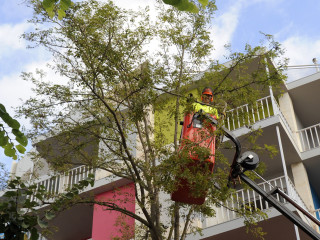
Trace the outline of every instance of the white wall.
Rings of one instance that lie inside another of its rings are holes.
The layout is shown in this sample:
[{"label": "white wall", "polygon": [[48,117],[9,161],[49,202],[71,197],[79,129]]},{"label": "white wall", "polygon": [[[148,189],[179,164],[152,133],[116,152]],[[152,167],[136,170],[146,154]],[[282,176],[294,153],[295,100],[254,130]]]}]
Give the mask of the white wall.
[{"label": "white wall", "polygon": [[291,129],[294,133],[294,137],[298,146],[301,151],[302,148],[300,138],[296,132],[296,131],[301,128],[298,128],[302,126],[300,120],[299,121],[295,113],[292,101],[290,96],[286,91],[279,99],[279,103],[280,109],[285,118],[289,125]]},{"label": "white wall", "polygon": [[[308,178],[307,172],[302,162],[298,163],[296,163],[291,165],[291,170],[292,170],[295,188],[306,205],[309,211],[309,212],[313,213],[315,209]],[[315,226],[312,227],[317,230],[319,229],[319,228]]]},{"label": "white wall", "polygon": [[33,169],[33,163],[31,158],[31,154],[29,153],[27,153],[22,159],[17,162],[15,167],[11,169],[11,171],[12,177],[16,176],[18,177],[22,177],[28,173],[31,173]]},{"label": "white wall", "polygon": [[31,176],[31,174],[34,176],[40,177],[44,175],[48,175],[50,172],[49,167],[45,160],[43,159],[35,158],[34,154],[36,153],[35,150],[36,149],[32,149],[20,160],[12,167],[11,172],[12,176],[16,176],[20,177],[25,180],[29,180]]}]

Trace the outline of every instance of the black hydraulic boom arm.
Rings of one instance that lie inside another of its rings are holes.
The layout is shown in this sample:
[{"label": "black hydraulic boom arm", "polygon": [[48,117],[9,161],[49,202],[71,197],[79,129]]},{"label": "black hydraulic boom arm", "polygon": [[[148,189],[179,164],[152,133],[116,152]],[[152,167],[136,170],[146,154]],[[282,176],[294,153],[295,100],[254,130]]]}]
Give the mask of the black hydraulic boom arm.
[{"label": "black hydraulic boom arm", "polygon": [[[268,193],[261,188],[253,181],[247,176],[243,173],[247,170],[253,170],[257,166],[259,161],[258,157],[255,153],[251,152],[245,152],[241,157],[241,145],[239,140],[228,130],[224,127],[222,127],[225,136],[231,140],[235,144],[236,150],[230,171],[229,182],[233,179],[240,177],[241,180],[247,184],[256,192],[266,201],[275,208],[287,218],[296,225],[313,239],[320,240],[320,235],[311,227],[306,223],[298,216],[291,211],[281,203],[277,199],[272,196],[274,193],[278,193],[305,215],[319,226],[320,226],[320,222],[296,203],[292,199],[277,188],[272,191]],[[204,114],[215,126],[219,122],[208,114]]]},{"label": "black hydraulic boom arm", "polygon": [[[271,205],[275,208],[292,222],[296,225],[313,239],[318,240],[320,239],[320,235],[312,228],[302,220],[299,216],[295,214],[286,207],[281,203],[277,201],[278,200],[271,195],[271,194],[266,192],[262,189],[259,186],[243,173],[240,173],[240,177],[242,181],[243,181],[247,184],[255,191],[260,195]],[[292,200],[291,204],[292,204],[296,207],[295,201],[294,203]]]}]

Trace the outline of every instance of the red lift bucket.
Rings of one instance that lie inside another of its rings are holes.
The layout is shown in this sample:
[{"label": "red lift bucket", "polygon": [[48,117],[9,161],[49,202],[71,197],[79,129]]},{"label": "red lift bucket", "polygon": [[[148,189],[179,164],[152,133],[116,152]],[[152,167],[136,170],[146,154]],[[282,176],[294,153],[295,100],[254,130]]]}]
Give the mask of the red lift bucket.
[{"label": "red lift bucket", "polygon": [[[210,151],[210,156],[204,162],[199,160],[198,156],[190,150],[189,155],[193,162],[186,165],[189,169],[196,169],[196,171],[200,171],[209,170],[212,174],[215,162],[214,158],[215,150],[215,138],[213,134],[216,129],[216,127],[210,123],[204,123],[200,121],[196,114],[191,113],[185,115],[182,130],[180,150],[184,149],[184,141],[190,141],[197,144],[197,146],[202,147],[208,148]],[[201,205],[204,203],[206,195],[206,191],[205,191],[197,197],[192,197],[192,183],[189,183],[186,179],[182,178],[177,179],[178,184],[178,188],[171,195],[171,200],[178,202]],[[204,166],[204,164],[209,164],[209,166]],[[215,116],[211,116],[215,118]]]}]

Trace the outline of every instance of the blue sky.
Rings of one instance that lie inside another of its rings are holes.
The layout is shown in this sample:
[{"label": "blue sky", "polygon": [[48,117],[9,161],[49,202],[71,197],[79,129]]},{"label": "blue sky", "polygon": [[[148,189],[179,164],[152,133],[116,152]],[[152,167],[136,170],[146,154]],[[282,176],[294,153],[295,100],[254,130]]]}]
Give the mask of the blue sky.
[{"label": "blue sky", "polygon": [[[223,46],[230,43],[233,50],[242,51],[247,43],[257,46],[262,38],[260,31],[265,33],[274,35],[276,41],[280,42],[286,49],[286,57],[290,58],[290,65],[299,65],[312,64],[312,58],[317,57],[320,63],[320,33],[319,24],[320,0],[308,0],[304,1],[292,0],[217,0],[216,2],[218,9],[212,23],[212,37],[214,41],[215,50],[212,55],[223,62],[223,56],[226,52]],[[26,22],[32,16],[32,11],[26,7],[23,0],[1,0],[0,9],[0,103],[5,104],[11,114],[14,114],[12,108],[18,106],[21,102],[19,98],[25,99],[31,95],[31,85],[21,80],[20,75],[22,71],[34,71],[36,68],[43,69],[52,57],[42,49],[26,49],[27,43],[19,37],[23,32],[31,30],[33,26]],[[136,9],[139,5],[143,7],[149,4],[154,5],[155,0],[116,0],[115,3],[123,7]],[[302,77],[316,71],[315,70],[288,70],[289,81]],[[5,158],[1,148],[0,150],[0,159],[10,167],[11,159]],[[49,72],[47,77],[56,78],[53,72]],[[20,122],[28,126],[27,120],[21,119]]]}]

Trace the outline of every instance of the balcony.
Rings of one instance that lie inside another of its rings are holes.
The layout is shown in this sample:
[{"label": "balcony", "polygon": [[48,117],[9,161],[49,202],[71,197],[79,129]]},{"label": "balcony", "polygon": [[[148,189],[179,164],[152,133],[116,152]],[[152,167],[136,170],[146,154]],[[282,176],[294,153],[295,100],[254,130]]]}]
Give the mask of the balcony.
[{"label": "balcony", "polygon": [[293,131],[285,117],[281,111],[276,99],[273,95],[271,95],[266,97],[259,99],[252,105],[247,104],[243,105],[231,110],[227,111],[227,116],[224,122],[225,123],[225,127],[231,131],[233,131],[243,127],[248,127],[274,116],[279,116],[286,130],[290,135],[295,143],[297,143],[294,130]]},{"label": "balcony", "polygon": [[249,125],[252,125],[257,122],[265,119],[270,117],[274,115],[274,109],[271,96],[267,96],[258,100],[252,105],[246,104],[233,109],[226,112],[225,126],[228,130],[232,131],[242,127],[245,127]]},{"label": "balcony", "polygon": [[[216,216],[202,219],[202,228],[207,228],[241,218],[241,216],[231,209],[247,208],[251,211],[258,209],[263,211],[267,211],[272,208],[261,196],[251,189],[240,189],[233,194],[232,197],[225,202],[221,202],[213,208],[216,210]],[[37,187],[44,186],[46,191],[55,194],[64,192],[67,188],[71,188],[75,184],[88,177],[89,174],[94,174],[97,180],[97,172],[85,166],[81,166],[70,170],[64,174],[44,178],[37,181]],[[262,183],[258,184],[261,188],[268,192],[277,187],[284,191],[287,194],[297,203],[303,208],[308,211],[308,209],[295,189],[293,184],[288,178],[288,186],[286,183],[285,175]],[[287,201],[277,194],[275,196],[278,201],[285,204]],[[318,209],[317,216],[320,211]]]},{"label": "balcony", "polygon": [[[246,208],[252,211],[258,209],[266,211],[272,208],[261,196],[251,189],[242,189],[237,191],[230,199],[225,202],[221,202],[221,203],[214,207],[216,212],[216,217],[211,217],[205,218],[202,222],[203,228],[207,228],[216,225],[220,224],[240,218],[242,217],[236,213],[233,209]],[[298,204],[303,208],[308,211],[306,206],[299,195],[295,189],[293,184],[289,178],[288,183],[288,187],[286,183],[285,176],[282,176],[268,181],[258,184],[261,188],[268,192],[277,187],[284,191],[287,194]],[[285,204],[287,201],[277,194],[275,196],[278,201]]]},{"label": "balcony", "polygon": [[226,128],[232,131],[237,130],[244,127],[248,127],[274,116],[279,116],[281,122],[282,122],[285,129],[296,148],[299,152],[303,152],[311,150],[316,148],[320,148],[320,123],[294,132],[283,113],[281,111],[280,107],[277,102],[273,95],[269,96],[265,97],[258,100],[252,105],[247,104],[243,105],[231,110],[227,111],[227,116],[224,122]]},{"label": "balcony", "polygon": [[45,191],[49,193],[54,194],[62,193],[67,189],[72,188],[73,185],[79,183],[79,181],[83,180],[87,178],[88,178],[89,174],[93,174],[96,179],[96,171],[92,169],[90,169],[86,166],[80,166],[67,171],[66,173],[54,176],[45,176],[39,179],[36,183],[37,183],[37,187],[43,186]]},{"label": "balcony", "polygon": [[310,127],[299,130],[297,132],[300,137],[301,145],[302,149],[300,150],[303,152],[311,150],[315,148],[319,148],[320,146],[319,136],[320,134],[320,124],[317,124]]}]

